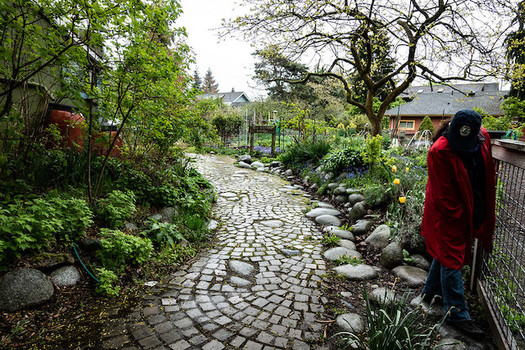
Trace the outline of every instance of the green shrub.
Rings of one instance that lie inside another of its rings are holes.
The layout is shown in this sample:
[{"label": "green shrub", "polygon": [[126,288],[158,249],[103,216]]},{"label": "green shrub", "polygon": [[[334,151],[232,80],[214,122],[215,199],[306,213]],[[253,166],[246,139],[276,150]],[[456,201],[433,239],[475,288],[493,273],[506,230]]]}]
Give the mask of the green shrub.
[{"label": "green shrub", "polygon": [[120,291],[120,287],[116,286],[113,286],[113,282],[117,281],[118,277],[113,271],[102,268],[97,268],[97,277],[100,283],[96,287],[95,291],[100,294],[110,297],[115,297],[119,295]]},{"label": "green shrub", "polygon": [[76,198],[66,198],[56,197],[48,200],[41,198],[26,202],[21,201],[14,204],[10,204],[0,208],[0,265],[7,263],[27,252],[40,252],[59,242],[68,242],[82,237],[86,229],[91,223],[92,214],[87,204],[84,200]]},{"label": "green shrub", "polygon": [[102,237],[101,241],[102,247],[97,253],[104,268],[114,271],[119,272],[123,270],[127,264],[131,264],[140,265],[148,260],[153,250],[153,246],[151,240],[147,238],[143,238],[126,234],[118,230],[102,229],[100,233]]},{"label": "green shrub", "polygon": [[430,131],[433,134],[435,130],[434,126],[429,116],[425,116],[422,121],[418,129],[419,132],[422,132],[426,130]]},{"label": "green shrub", "polygon": [[382,153],[382,135],[377,135],[372,137],[368,137],[365,141],[365,147],[362,151],[362,157],[364,164],[372,166],[376,164],[380,160]]},{"label": "green shrub", "polygon": [[207,219],[201,215],[195,214],[187,214],[183,216],[183,221],[186,229],[185,236],[189,241],[197,243],[203,240],[208,232],[207,225]]},{"label": "green shrub", "polygon": [[324,157],[321,163],[322,165],[323,171],[328,172],[335,174],[338,174],[345,170],[349,168],[355,168],[362,167],[364,163],[362,155],[362,147],[347,147],[342,149],[334,149]]},{"label": "green shrub", "polygon": [[316,164],[329,152],[331,147],[329,143],[323,140],[319,141],[310,141],[294,144],[289,147],[279,156],[279,160],[286,166],[293,169],[299,169],[301,165],[310,164]]},{"label": "green shrub", "polygon": [[179,241],[184,238],[181,232],[179,231],[177,226],[171,223],[158,222],[154,221],[149,227],[142,231],[143,234],[150,239],[155,243],[161,246],[171,246],[175,244],[175,241]]},{"label": "green shrub", "polygon": [[135,201],[135,195],[130,190],[126,193],[118,190],[115,190],[108,194],[107,198],[97,201],[94,210],[97,218],[107,223],[110,228],[115,228],[122,227],[125,220],[131,220],[136,210]]}]

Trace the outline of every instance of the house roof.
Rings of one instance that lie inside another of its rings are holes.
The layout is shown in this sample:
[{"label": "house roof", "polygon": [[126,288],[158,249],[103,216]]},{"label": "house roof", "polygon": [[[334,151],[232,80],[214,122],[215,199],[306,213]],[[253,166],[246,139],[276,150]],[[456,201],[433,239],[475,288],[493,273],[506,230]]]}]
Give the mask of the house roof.
[{"label": "house roof", "polygon": [[213,99],[220,98],[224,104],[231,106],[238,107],[249,103],[252,101],[248,97],[244,92],[237,92],[233,91],[231,92],[208,93],[204,93],[199,96],[199,99]]},{"label": "house roof", "polygon": [[[399,111],[399,116],[437,116],[441,117],[446,116],[452,116],[458,111],[464,109],[482,108],[488,115],[500,116],[504,114],[500,107],[504,97],[508,92],[499,90],[497,83],[476,83],[472,84],[463,84],[453,85],[453,87],[441,85],[427,86],[415,86],[410,88],[405,91],[404,96],[412,98],[412,100],[400,106]],[[398,115],[398,106],[385,111],[386,116],[394,117]]]}]

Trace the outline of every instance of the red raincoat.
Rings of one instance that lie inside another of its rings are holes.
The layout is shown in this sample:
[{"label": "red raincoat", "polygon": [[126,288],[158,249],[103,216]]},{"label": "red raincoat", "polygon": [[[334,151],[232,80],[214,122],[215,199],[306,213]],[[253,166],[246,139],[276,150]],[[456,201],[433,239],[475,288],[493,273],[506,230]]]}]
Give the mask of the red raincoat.
[{"label": "red raincoat", "polygon": [[449,147],[447,139],[443,136],[438,139],[431,148],[427,157],[428,177],[422,226],[422,234],[425,238],[427,249],[431,256],[443,266],[454,269],[459,269],[470,262],[472,238],[478,238],[488,252],[492,251],[492,240],[495,224],[495,170],[491,152],[490,137],[485,129],[481,128],[483,134],[486,139],[482,145],[482,154],[484,162],[486,176],[485,181],[485,218],[480,228],[474,229],[472,216],[473,212],[473,192],[467,172],[459,156]]}]

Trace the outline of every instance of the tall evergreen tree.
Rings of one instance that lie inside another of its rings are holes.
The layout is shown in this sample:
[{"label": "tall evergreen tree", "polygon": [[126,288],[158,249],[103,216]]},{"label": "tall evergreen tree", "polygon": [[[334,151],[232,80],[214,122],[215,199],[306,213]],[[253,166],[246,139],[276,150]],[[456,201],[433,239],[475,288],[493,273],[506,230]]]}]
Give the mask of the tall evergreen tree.
[{"label": "tall evergreen tree", "polygon": [[216,83],[210,68],[209,68],[204,77],[204,78],[201,90],[206,93],[217,93],[218,91],[218,84]]},{"label": "tall evergreen tree", "polygon": [[517,7],[516,16],[513,21],[513,22],[518,24],[518,29],[507,36],[505,41],[506,47],[506,57],[510,66],[508,76],[512,83],[511,85],[510,96],[515,97],[521,100],[525,100],[525,80],[524,76],[525,70],[525,1],[521,1]]},{"label": "tall evergreen tree", "polygon": [[195,90],[200,91],[202,86],[203,82],[200,76],[197,68],[196,67],[193,73],[193,81],[192,88]]}]

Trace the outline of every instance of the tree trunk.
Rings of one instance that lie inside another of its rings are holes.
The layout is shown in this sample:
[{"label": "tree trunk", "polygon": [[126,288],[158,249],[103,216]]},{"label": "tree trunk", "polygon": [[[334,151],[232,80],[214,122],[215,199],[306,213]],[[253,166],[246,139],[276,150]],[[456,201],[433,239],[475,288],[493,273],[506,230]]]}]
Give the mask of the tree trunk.
[{"label": "tree trunk", "polygon": [[373,136],[382,134],[382,117],[378,116],[380,115],[373,114],[368,117],[368,118],[371,124],[371,132]]}]

